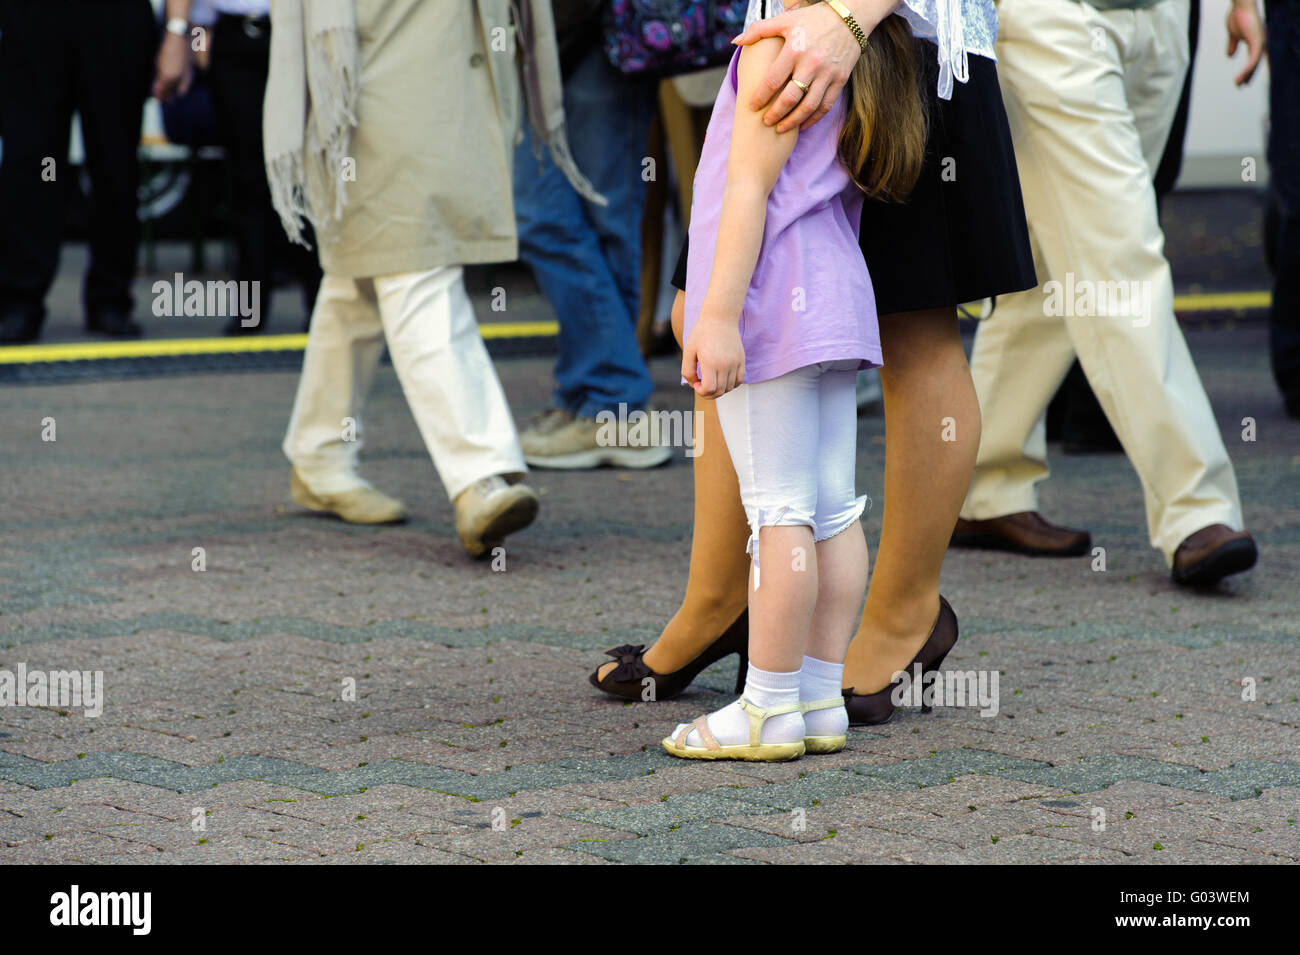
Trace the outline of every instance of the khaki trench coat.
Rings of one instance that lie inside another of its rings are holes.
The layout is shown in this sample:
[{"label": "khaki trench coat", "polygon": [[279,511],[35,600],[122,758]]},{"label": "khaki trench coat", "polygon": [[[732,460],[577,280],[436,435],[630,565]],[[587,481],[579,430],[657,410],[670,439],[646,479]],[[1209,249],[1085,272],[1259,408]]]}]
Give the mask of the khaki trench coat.
[{"label": "khaki trench coat", "polygon": [[509,0],[355,0],[362,61],[358,113],[348,156],[356,162],[354,170],[344,169],[347,199],[341,216],[316,229],[322,269],[331,276],[359,278],[426,270],[440,266],[514,260],[517,250],[510,164],[520,122],[520,92]]}]

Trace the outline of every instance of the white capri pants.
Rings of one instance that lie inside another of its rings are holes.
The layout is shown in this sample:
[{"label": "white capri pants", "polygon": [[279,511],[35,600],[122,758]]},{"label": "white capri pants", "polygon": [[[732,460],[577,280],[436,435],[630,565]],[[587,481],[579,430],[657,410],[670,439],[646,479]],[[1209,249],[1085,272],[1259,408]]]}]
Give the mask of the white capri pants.
[{"label": "white capri pants", "polygon": [[716,400],[716,408],[725,440],[739,480],[741,498],[752,533],[746,546],[753,559],[755,588],[759,587],[759,528],[766,526],[807,526],[812,528],[815,543],[837,535],[859,520],[870,500],[855,493],[857,415],[855,389],[858,359],[817,363],[763,382],[742,384]]}]

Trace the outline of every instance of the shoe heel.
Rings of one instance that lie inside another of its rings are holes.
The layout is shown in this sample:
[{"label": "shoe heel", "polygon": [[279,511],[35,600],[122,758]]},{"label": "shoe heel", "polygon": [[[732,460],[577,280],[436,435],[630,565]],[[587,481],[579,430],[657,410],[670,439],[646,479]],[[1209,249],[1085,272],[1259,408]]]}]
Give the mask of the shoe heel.
[{"label": "shoe heel", "polygon": [[[940,670],[948,651],[945,652],[936,658],[934,662],[923,670],[923,674],[927,674],[931,672],[937,672]],[[933,710],[933,706],[922,703],[921,710],[921,714],[930,714]]]}]

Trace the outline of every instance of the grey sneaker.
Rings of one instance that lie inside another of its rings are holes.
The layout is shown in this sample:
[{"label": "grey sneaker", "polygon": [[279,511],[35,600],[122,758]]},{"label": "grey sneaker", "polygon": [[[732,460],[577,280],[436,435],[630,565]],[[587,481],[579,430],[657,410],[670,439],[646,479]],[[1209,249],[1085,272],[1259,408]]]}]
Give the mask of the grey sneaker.
[{"label": "grey sneaker", "polygon": [[624,421],[599,422],[593,418],[576,417],[570,412],[560,409],[552,409],[539,417],[519,437],[525,461],[532,467],[555,469],[591,469],[603,466],[633,469],[653,468],[667,462],[672,456],[672,447],[663,443],[658,428],[629,429]]},{"label": "grey sneaker", "polygon": [[508,535],[524,528],[533,522],[539,511],[539,497],[533,489],[521,483],[510,485],[502,476],[494,475],[478,481],[457,495],[454,501],[458,537],[466,552],[473,558],[485,556]]},{"label": "grey sneaker", "polygon": [[541,413],[534,416],[524,434],[545,435],[550,435],[570,424],[576,416],[570,411],[556,407],[552,407]]}]

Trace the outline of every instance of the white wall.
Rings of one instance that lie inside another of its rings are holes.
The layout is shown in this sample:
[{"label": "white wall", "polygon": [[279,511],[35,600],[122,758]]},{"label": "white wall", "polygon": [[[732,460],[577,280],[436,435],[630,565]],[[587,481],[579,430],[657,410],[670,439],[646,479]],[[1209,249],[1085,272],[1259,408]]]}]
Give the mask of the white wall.
[{"label": "white wall", "polygon": [[1199,47],[1194,72],[1184,166],[1178,185],[1182,188],[1194,188],[1231,186],[1257,188],[1258,183],[1242,183],[1242,159],[1255,157],[1259,183],[1268,181],[1265,154],[1268,106],[1268,68],[1265,60],[1248,86],[1235,87],[1234,78],[1246,62],[1242,47],[1231,60],[1226,56],[1227,42],[1226,20],[1231,0],[1202,0]]}]

